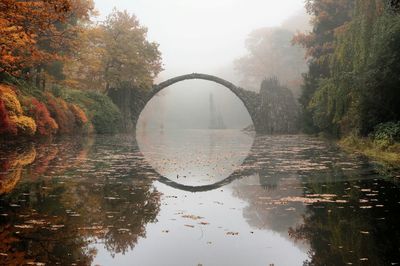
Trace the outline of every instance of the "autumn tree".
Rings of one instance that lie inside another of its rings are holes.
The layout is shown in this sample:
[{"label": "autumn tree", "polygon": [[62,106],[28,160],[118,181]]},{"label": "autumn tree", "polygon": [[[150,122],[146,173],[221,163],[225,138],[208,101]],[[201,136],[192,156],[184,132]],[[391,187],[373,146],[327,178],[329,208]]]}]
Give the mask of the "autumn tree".
[{"label": "autumn tree", "polygon": [[[67,57],[72,55],[76,44],[76,35],[79,30],[78,22],[81,20],[89,20],[90,11],[94,8],[91,0],[36,0],[32,1],[2,0],[0,3],[0,72],[17,77],[24,77],[31,78],[35,76],[37,85],[44,81],[42,71],[46,69],[52,74],[51,70],[57,69],[57,65],[50,67],[52,64],[63,61]],[[58,69],[62,69],[59,65]]]},{"label": "autumn tree", "polygon": [[71,74],[71,78],[70,82],[87,89],[95,89],[107,91],[111,88],[119,88],[122,86],[127,86],[133,88],[150,86],[158,73],[162,70],[161,63],[161,55],[158,49],[158,44],[147,40],[147,28],[141,26],[137,18],[126,11],[118,11],[114,9],[104,22],[96,26],[89,26],[80,36],[82,45],[79,54],[79,60],[72,63],[69,67]]},{"label": "autumn tree", "polygon": [[105,57],[105,76],[107,89],[111,86],[118,86],[122,82],[128,82],[134,86],[144,86],[152,84],[154,78],[161,70],[161,55],[158,49],[158,44],[147,41],[147,28],[141,26],[135,16],[127,13],[126,11],[122,12],[115,10],[108,16],[104,26],[105,34],[105,45],[107,53]]},{"label": "autumn tree", "polygon": [[67,76],[64,82],[65,86],[86,90],[91,90],[104,91],[106,87],[105,72],[105,61],[106,49],[104,41],[105,37],[105,33],[102,27],[94,27],[90,24],[88,24],[83,31],[79,33],[78,37],[79,41],[79,45],[76,53],[76,57],[66,61],[64,70]]}]

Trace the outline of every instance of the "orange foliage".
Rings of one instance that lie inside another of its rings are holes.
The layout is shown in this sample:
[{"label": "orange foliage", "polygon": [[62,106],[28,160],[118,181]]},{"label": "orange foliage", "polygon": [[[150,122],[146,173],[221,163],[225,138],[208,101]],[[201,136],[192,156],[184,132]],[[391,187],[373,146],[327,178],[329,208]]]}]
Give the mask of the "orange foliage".
[{"label": "orange foliage", "polygon": [[[62,59],[66,53],[71,50],[74,45],[76,33],[79,29],[76,23],[76,19],[89,19],[89,13],[93,7],[92,1],[80,0],[34,0],[30,1],[8,0],[0,0],[0,72],[5,72],[15,76],[20,76],[23,69],[29,68]],[[70,24],[66,27],[59,27],[64,24]]]},{"label": "orange foliage", "polygon": [[312,16],[312,23],[314,30],[307,33],[299,33],[294,37],[292,43],[302,45],[306,50],[306,58],[313,58],[320,63],[324,63],[325,56],[333,52],[334,33],[350,19],[354,1],[348,0],[320,0],[316,1],[312,0],[305,0],[307,12]]},{"label": "orange foliage", "polygon": [[50,94],[49,93],[46,95],[47,99],[47,103],[48,111],[49,109],[51,115],[55,120],[58,125],[59,129],[58,132],[61,134],[70,134],[74,133],[75,119],[75,117],[73,113],[69,110],[68,105],[64,100],[60,98],[56,98]]},{"label": "orange foliage", "polygon": [[75,120],[79,128],[80,127],[81,127],[87,123],[88,123],[88,119],[85,113],[79,106],[74,104],[70,104],[70,108],[74,115],[75,116]]},{"label": "orange foliage", "polygon": [[58,128],[58,125],[55,120],[51,117],[49,112],[46,106],[35,98],[31,98],[31,99],[25,101],[24,104],[25,105],[27,110],[27,114],[34,119],[37,126],[37,134],[40,135],[45,136],[49,136],[53,135],[57,132]]},{"label": "orange foliage", "polygon": [[88,119],[84,111],[77,105],[68,103],[64,100],[60,98],[56,98],[50,94],[47,94],[47,105],[51,115],[55,120],[58,125],[60,134],[82,133],[83,126],[88,125]]},{"label": "orange foliage", "polygon": [[11,123],[4,101],[1,98],[0,101],[0,135],[4,134],[7,135],[15,135],[17,134],[17,130],[16,125]]}]

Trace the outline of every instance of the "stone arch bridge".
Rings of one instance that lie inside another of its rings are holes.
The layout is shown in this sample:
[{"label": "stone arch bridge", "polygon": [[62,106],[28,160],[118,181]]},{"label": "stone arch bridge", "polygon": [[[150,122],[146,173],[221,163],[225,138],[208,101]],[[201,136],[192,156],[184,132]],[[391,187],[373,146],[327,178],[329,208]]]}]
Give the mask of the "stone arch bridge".
[{"label": "stone arch bridge", "polygon": [[136,124],[141,113],[147,104],[157,93],[170,86],[181,81],[197,79],[205,80],[217,83],[225,87],[235,94],[242,102],[247,110],[252,120],[256,132],[266,133],[265,116],[265,108],[262,108],[263,97],[260,96],[260,93],[243,89],[226,80],[212,75],[196,73],[192,73],[175,77],[155,85],[149,90],[134,90],[126,88],[124,93],[120,93],[125,89],[112,89],[107,93],[119,107],[124,115],[129,114],[129,119],[123,119],[126,121],[132,121],[131,125],[126,128],[126,131],[130,131],[136,129]]}]

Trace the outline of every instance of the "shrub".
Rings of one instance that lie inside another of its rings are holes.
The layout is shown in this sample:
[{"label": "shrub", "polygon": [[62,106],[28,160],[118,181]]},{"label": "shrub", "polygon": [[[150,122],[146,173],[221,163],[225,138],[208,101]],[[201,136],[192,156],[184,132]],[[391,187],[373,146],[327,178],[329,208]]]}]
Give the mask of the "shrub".
[{"label": "shrub", "polygon": [[75,117],[75,120],[78,126],[81,127],[88,123],[88,119],[85,113],[78,105],[74,104],[69,104],[70,108]]},{"label": "shrub", "polygon": [[382,148],[386,148],[392,145],[396,142],[400,141],[400,121],[398,122],[392,122],[382,123],[376,126],[373,133],[372,132],[372,137],[376,145]]},{"label": "shrub", "polygon": [[12,116],[12,115],[17,116],[22,115],[23,111],[20,103],[14,90],[10,86],[1,84],[0,87],[0,97],[3,101],[7,110],[9,115]]},{"label": "shrub", "polygon": [[58,129],[58,125],[55,120],[51,117],[50,113],[45,105],[37,100],[37,99],[32,97],[32,98],[25,100],[23,104],[27,112],[27,115],[33,118],[37,126],[37,134],[43,136],[50,136],[56,134]]},{"label": "shrub", "polygon": [[116,133],[120,130],[121,126],[122,116],[117,106],[112,102],[110,98],[103,94],[91,91],[67,90],[69,91],[65,91],[65,96],[66,100],[72,102],[76,103],[85,108],[94,127],[96,132],[102,134],[112,134]]},{"label": "shrub", "polygon": [[14,124],[15,124],[18,130],[17,134],[19,135],[28,136],[32,136],[35,134],[36,130],[36,126],[35,122],[32,118],[25,116],[10,116],[10,121]]},{"label": "shrub", "polygon": [[0,87],[0,100],[2,101],[1,108],[1,120],[2,126],[0,130],[2,134],[12,135],[16,135],[33,136],[36,131],[36,125],[33,119],[23,115],[23,111],[20,103],[15,92],[12,87],[7,85],[1,84]]},{"label": "shrub", "polygon": [[9,117],[8,112],[2,99],[0,99],[0,134],[11,135],[16,135],[17,133],[17,129],[16,125],[11,122]]},{"label": "shrub", "polygon": [[48,92],[46,95],[47,99],[47,103],[48,109],[51,115],[55,120],[58,125],[58,132],[61,134],[70,134],[74,133],[75,129],[75,117],[71,110],[69,109],[68,105],[64,100],[60,98],[56,98],[50,94]]}]

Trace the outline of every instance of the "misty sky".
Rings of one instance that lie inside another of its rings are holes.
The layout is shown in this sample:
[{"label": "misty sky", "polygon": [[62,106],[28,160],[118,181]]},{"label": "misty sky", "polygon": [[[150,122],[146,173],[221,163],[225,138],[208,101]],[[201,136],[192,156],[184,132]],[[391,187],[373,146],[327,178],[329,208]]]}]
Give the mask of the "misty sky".
[{"label": "misty sky", "polygon": [[[304,0],[154,0],[95,0],[96,8],[100,13],[99,21],[104,20],[105,16],[115,7],[119,10],[125,10],[136,15],[142,25],[148,27],[148,39],[159,43],[165,70],[157,78],[156,83],[178,75],[197,72],[216,75],[237,84],[238,77],[233,70],[232,62],[246,54],[245,41],[249,33],[258,28],[280,26],[285,20],[294,15],[304,12]],[[169,128],[207,128],[210,120],[209,107],[209,94],[213,94],[218,111],[222,114],[225,124],[230,128],[243,128],[251,124],[250,117],[241,101],[228,90],[220,85],[204,81],[185,81],[174,85],[162,91],[162,96],[153,98],[142,113],[138,125],[154,128],[162,127]]]},{"label": "misty sky", "polygon": [[279,26],[285,19],[304,8],[304,0],[176,0],[95,0],[96,7],[101,15],[100,20],[115,7],[120,10],[126,10],[131,13],[135,13],[142,25],[148,27],[148,35],[150,40],[158,42],[162,53],[165,71],[159,76],[161,80],[175,75],[198,72],[214,74],[219,68],[224,67],[245,53],[244,42],[247,36],[253,29],[271,26]]}]

